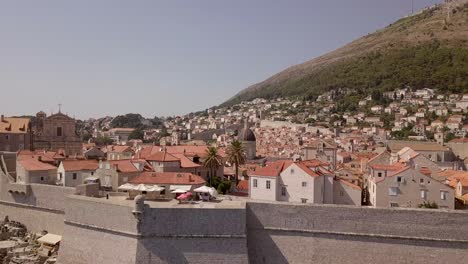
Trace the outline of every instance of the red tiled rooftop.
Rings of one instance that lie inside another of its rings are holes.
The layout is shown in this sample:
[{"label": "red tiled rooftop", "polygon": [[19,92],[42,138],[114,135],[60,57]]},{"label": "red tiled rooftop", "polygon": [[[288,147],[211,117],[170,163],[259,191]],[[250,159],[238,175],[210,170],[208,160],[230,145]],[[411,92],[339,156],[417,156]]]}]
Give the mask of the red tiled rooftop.
[{"label": "red tiled rooftop", "polygon": [[65,160],[61,162],[63,166],[66,171],[77,171],[86,170],[93,171],[98,169],[99,168],[99,164],[97,161],[93,160]]},{"label": "red tiled rooftop", "polygon": [[175,162],[180,160],[174,156],[173,155],[168,153],[165,151],[159,151],[152,154],[148,157],[145,159],[149,161],[169,162]]},{"label": "red tiled rooftop", "polygon": [[290,166],[293,162],[292,160],[280,160],[268,164],[264,167],[261,167],[252,172],[251,176],[258,176],[275,177],[279,176],[280,173],[285,169]]},{"label": "red tiled rooftop", "polygon": [[24,159],[18,161],[21,166],[27,171],[43,171],[56,170],[57,168],[47,163],[42,162],[36,159]]},{"label": "red tiled rooftop", "polygon": [[116,167],[118,172],[128,173],[135,172],[139,172],[139,171],[130,160],[115,160],[113,161],[108,161],[111,165],[112,167]]},{"label": "red tiled rooftop", "polygon": [[246,191],[250,190],[249,189],[249,181],[247,180],[241,180],[237,186],[237,190]]}]

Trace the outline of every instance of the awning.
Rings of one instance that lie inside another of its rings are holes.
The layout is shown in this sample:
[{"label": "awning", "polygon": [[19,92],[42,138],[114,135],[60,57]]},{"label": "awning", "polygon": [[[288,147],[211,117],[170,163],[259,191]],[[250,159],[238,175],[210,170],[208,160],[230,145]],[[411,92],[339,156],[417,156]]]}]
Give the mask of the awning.
[{"label": "awning", "polygon": [[137,186],[132,184],[127,183],[125,184],[124,184],[118,187],[118,190],[128,191],[131,190],[132,190]]},{"label": "awning", "polygon": [[38,242],[47,244],[51,245],[55,245],[61,241],[62,237],[63,236],[52,234],[46,234],[37,240]]},{"label": "awning", "polygon": [[191,190],[192,186],[193,185],[170,185],[170,190],[177,190],[175,189],[183,190],[187,192]]},{"label": "awning", "polygon": [[85,181],[95,181],[99,180],[99,177],[95,176],[91,176],[86,178],[85,177]]}]

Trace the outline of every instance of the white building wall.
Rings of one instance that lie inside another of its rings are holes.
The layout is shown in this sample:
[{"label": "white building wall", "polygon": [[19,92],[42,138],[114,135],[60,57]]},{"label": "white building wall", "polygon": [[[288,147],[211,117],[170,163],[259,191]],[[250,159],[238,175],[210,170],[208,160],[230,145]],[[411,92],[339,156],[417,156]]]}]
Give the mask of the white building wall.
[{"label": "white building wall", "polygon": [[[315,179],[299,168],[296,164],[292,164],[280,174],[280,186],[278,186],[278,201],[297,202],[303,202],[303,199],[307,199],[306,203],[317,203],[318,198],[314,197],[316,188],[316,184]],[[286,188],[286,195],[284,196],[282,195],[281,190],[282,186]],[[305,183],[305,187],[301,184],[304,182]],[[318,203],[322,203],[320,198],[320,202]]]},{"label": "white building wall", "polygon": [[[252,199],[259,200],[272,201],[276,201],[277,199],[277,182],[276,178],[270,177],[264,177],[252,176],[249,178],[249,182],[250,198]],[[267,184],[268,180],[270,183],[270,189],[267,189]],[[254,183],[256,182],[257,183],[256,188],[254,184]]]}]

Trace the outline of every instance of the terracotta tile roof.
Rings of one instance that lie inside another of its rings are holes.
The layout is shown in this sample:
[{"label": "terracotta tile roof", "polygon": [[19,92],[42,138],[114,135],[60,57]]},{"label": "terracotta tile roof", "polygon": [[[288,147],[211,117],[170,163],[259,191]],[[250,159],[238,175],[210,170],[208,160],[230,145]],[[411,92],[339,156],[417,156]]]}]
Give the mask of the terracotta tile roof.
[{"label": "terracotta tile roof", "polygon": [[422,167],[420,170],[421,173],[427,176],[431,176],[432,173],[430,169],[426,167]]},{"label": "terracotta tile roof", "polygon": [[259,176],[272,177],[276,177],[285,169],[290,166],[293,162],[292,160],[280,160],[268,164],[264,167],[261,167],[252,172],[251,176]]},{"label": "terracotta tile roof", "polygon": [[156,185],[160,184],[183,185],[196,185],[205,184],[206,182],[202,177],[190,173],[170,172],[164,172],[160,173],[156,172],[145,172],[135,177],[129,183],[138,184],[156,184]]},{"label": "terracotta tile roof", "polygon": [[202,165],[195,163],[184,155],[182,154],[173,154],[173,156],[180,160],[182,169],[183,168],[195,168],[202,167]]},{"label": "terracotta tile roof", "polygon": [[57,160],[62,160],[66,157],[62,154],[57,153],[59,152],[45,151],[37,150],[35,151],[23,150],[18,153],[18,160],[29,159],[34,159],[39,160],[39,159],[44,162],[54,163]]},{"label": "terracotta tile roof", "polygon": [[130,160],[116,160],[112,161],[108,161],[111,165],[112,167],[116,167],[117,171],[119,172],[128,173],[135,172],[139,172],[139,171]]},{"label": "terracotta tile roof", "polygon": [[[183,154],[188,157],[198,156],[199,157],[206,157],[207,153],[208,146],[204,145],[179,145],[177,146],[167,146],[165,147],[168,153],[175,154]],[[225,149],[223,148],[219,148],[218,150],[218,154],[222,157],[226,157]]]},{"label": "terracotta tile roof", "polygon": [[25,134],[28,132],[29,122],[30,124],[30,119],[26,118],[14,118],[4,117],[3,122],[1,119],[0,122],[0,133],[15,134]]},{"label": "terracotta tile roof", "polygon": [[237,190],[244,191],[248,191],[249,189],[249,181],[247,180],[241,180],[237,186]]},{"label": "terracotta tile roof", "polygon": [[304,164],[302,163],[296,163],[296,165],[309,175],[313,177],[317,177],[320,176],[320,175],[312,170]]},{"label": "terracotta tile roof", "polygon": [[391,177],[401,173],[411,168],[412,167],[407,166],[405,167],[404,167],[392,173],[387,175],[387,177]]},{"label": "terracotta tile roof", "polygon": [[83,171],[81,170],[93,171],[97,170],[99,167],[99,163],[95,160],[65,160],[63,161],[62,162],[63,166],[66,171]]},{"label": "terracotta tile roof", "polygon": [[157,152],[161,152],[162,150],[163,149],[159,146],[145,146],[140,150],[138,154],[139,154],[139,158],[144,159],[148,158],[149,157],[153,154]]},{"label": "terracotta tile roof", "polygon": [[448,180],[453,179],[468,179],[468,172],[466,171],[447,170],[445,170],[438,173],[438,177],[444,178]]},{"label": "terracotta tile roof", "polygon": [[128,146],[115,145],[111,145],[106,147],[107,152],[113,152],[120,153],[129,152],[133,152],[132,148]]},{"label": "terracotta tile roof", "polygon": [[454,140],[449,141],[449,143],[468,143],[468,138],[455,138],[457,139],[452,139]]},{"label": "terracotta tile roof", "polygon": [[391,150],[393,152],[397,152],[405,147],[409,147],[415,151],[417,152],[422,151],[447,151],[450,149],[448,148],[438,144],[435,142],[429,142],[407,141],[403,141],[389,140],[388,142],[388,146]]},{"label": "terracotta tile roof", "polygon": [[30,158],[32,159],[26,159],[18,160],[18,163],[27,171],[43,171],[56,170],[57,168],[47,163],[42,162],[36,159]]},{"label": "terracotta tile roof", "polygon": [[173,162],[178,161],[180,160],[176,157],[170,154],[165,151],[160,151],[153,153],[153,154],[146,158],[146,160],[150,161],[169,162]]}]

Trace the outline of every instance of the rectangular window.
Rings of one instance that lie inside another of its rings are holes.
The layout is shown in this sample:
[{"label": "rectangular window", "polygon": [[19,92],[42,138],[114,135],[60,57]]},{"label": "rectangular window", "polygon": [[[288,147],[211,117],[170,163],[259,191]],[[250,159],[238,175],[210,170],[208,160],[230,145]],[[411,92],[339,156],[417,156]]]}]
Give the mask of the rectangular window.
[{"label": "rectangular window", "polygon": [[72,175],[74,181],[75,180],[77,179],[77,173],[73,173],[73,177]]},{"label": "rectangular window", "polygon": [[43,181],[44,181],[44,177],[40,177],[40,180]]},{"label": "rectangular window", "polygon": [[295,173],[293,172],[295,172],[293,168],[291,168],[290,173],[293,174]]},{"label": "rectangular window", "polygon": [[378,177],[382,177],[382,173],[380,171],[378,174]]},{"label": "rectangular window", "polygon": [[440,194],[440,199],[443,200],[447,200],[448,192],[446,191],[441,191]]},{"label": "rectangular window", "polygon": [[399,207],[398,203],[396,203],[390,202],[390,207]]},{"label": "rectangular window", "polygon": [[396,187],[390,187],[389,190],[389,195],[392,196],[397,196],[398,194],[398,188]]},{"label": "rectangular window", "polygon": [[307,182],[302,182],[302,187],[307,187]]},{"label": "rectangular window", "polygon": [[427,191],[425,190],[421,190],[421,194],[420,192],[421,196],[421,198],[424,199],[428,198],[427,197]]},{"label": "rectangular window", "polygon": [[271,189],[271,183],[268,179],[266,182],[266,189]]},{"label": "rectangular window", "polygon": [[402,177],[398,176],[397,178],[397,182],[402,182]]},{"label": "rectangular window", "polygon": [[307,203],[307,200],[309,199],[301,198],[301,202],[303,203]]},{"label": "rectangular window", "polygon": [[286,187],[283,186],[281,190],[281,194],[282,196],[286,196]]},{"label": "rectangular window", "polygon": [[57,136],[60,137],[62,136],[62,127],[57,127]]},{"label": "rectangular window", "polygon": [[258,183],[257,179],[253,179],[253,187],[256,188],[258,187]]},{"label": "rectangular window", "polygon": [[419,181],[421,185],[422,184],[424,183],[424,179],[422,178],[421,177]]}]

